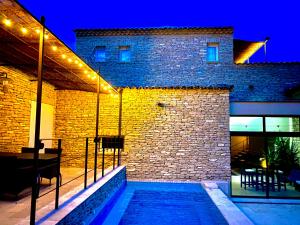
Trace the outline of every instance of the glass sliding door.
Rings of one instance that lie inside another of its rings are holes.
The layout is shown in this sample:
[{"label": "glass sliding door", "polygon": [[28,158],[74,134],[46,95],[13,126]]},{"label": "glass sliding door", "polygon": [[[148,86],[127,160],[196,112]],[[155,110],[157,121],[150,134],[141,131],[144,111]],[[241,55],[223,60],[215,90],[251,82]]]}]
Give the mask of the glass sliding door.
[{"label": "glass sliding door", "polygon": [[232,173],[231,180],[232,196],[259,197],[286,198],[300,198],[300,148],[299,117],[274,117],[258,116],[239,117],[235,116],[230,118],[231,143],[231,169]]},{"label": "glass sliding door", "polygon": [[252,136],[231,136],[231,168],[232,174],[231,179],[232,195],[235,196],[263,197],[266,196],[266,188],[262,185],[263,179],[263,173],[265,172],[266,164],[264,150],[264,140],[262,137]]},{"label": "glass sliding door", "polygon": [[269,137],[268,140],[268,163],[270,182],[269,187],[270,185],[269,197],[277,197],[300,198],[300,137]]}]

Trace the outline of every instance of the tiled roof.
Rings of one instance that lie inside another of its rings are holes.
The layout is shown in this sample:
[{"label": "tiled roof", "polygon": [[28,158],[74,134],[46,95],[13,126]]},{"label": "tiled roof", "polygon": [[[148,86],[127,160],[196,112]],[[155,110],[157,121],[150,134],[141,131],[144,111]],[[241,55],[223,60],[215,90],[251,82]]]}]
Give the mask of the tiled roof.
[{"label": "tiled roof", "polygon": [[233,27],[172,27],[166,26],[168,27],[152,27],[130,28],[111,28],[89,29],[78,29],[74,30],[76,34],[77,37],[92,36],[101,36],[136,35],[163,35],[182,34],[180,35],[187,34],[232,34],[233,32]]}]

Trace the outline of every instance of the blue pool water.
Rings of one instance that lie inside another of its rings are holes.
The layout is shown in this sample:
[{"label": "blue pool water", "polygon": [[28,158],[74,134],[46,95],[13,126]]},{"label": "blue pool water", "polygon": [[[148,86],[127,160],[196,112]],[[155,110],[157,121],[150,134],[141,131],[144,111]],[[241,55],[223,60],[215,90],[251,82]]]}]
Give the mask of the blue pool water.
[{"label": "blue pool water", "polygon": [[94,225],[98,224],[111,225],[195,225],[219,225],[228,224],[220,212],[211,200],[200,184],[174,183],[160,183],[138,182],[127,182],[127,183],[123,190],[112,199],[108,205],[109,206],[98,215],[91,224]]}]

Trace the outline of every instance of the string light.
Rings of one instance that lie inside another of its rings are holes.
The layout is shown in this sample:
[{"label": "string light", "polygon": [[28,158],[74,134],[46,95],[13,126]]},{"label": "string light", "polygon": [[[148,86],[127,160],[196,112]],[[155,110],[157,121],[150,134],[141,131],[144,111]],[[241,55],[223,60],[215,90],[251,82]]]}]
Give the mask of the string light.
[{"label": "string light", "polygon": [[55,51],[57,51],[57,46],[52,46],[52,50]]},{"label": "string light", "polygon": [[3,21],[4,25],[8,26],[8,27],[12,26],[12,24],[11,20],[7,19],[4,19]]},{"label": "string light", "polygon": [[19,30],[21,30],[22,34],[27,34],[28,32],[29,31],[25,28],[23,27]]},{"label": "string light", "polygon": [[[101,83],[101,89],[102,87],[104,91],[108,91],[112,97],[117,98],[118,96],[118,94],[116,94],[112,93],[113,89],[111,85],[107,83],[107,85]],[[93,79],[91,80],[95,80],[97,77],[97,73],[95,72],[90,73],[92,74],[88,74],[88,70],[84,70],[84,73],[87,74],[87,77]],[[5,26],[10,27],[13,25],[12,21],[9,19],[3,19],[2,22]],[[28,34],[30,32],[30,28],[29,31],[27,28],[23,27],[19,27],[19,32],[20,32],[24,35]],[[72,58],[67,58],[67,54],[63,54],[61,55],[62,59],[67,59],[70,64],[71,62],[72,64],[73,60]],[[85,65],[84,64],[80,62],[82,61],[77,59],[73,62],[81,68]],[[55,45],[52,45],[51,48],[53,51],[57,51],[58,49],[59,48]],[[38,34],[42,33],[41,32],[41,30],[39,29],[35,29],[34,32]],[[45,34],[44,37],[45,39],[49,39],[49,34]]]}]

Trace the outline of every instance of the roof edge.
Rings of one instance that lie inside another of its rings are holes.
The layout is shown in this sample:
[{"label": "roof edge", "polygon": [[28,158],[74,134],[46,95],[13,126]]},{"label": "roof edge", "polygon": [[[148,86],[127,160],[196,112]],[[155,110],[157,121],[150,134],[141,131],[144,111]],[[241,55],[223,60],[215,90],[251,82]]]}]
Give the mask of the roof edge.
[{"label": "roof edge", "polygon": [[233,34],[233,30],[234,28],[229,26],[225,26],[223,27],[152,27],[130,28],[110,28],[88,29],[75,29],[74,31],[76,35],[76,37],[95,36],[111,36],[132,35],[145,35],[149,34],[154,35],[160,35],[165,34],[163,35],[174,34]]},{"label": "roof edge", "polygon": [[234,87],[233,85],[227,85],[219,84],[221,85],[209,86],[114,86],[117,88],[123,89],[127,88],[132,89],[169,89],[169,90],[173,89],[180,90],[178,89],[187,90],[198,90],[196,89],[205,90],[227,90],[232,91]]}]

